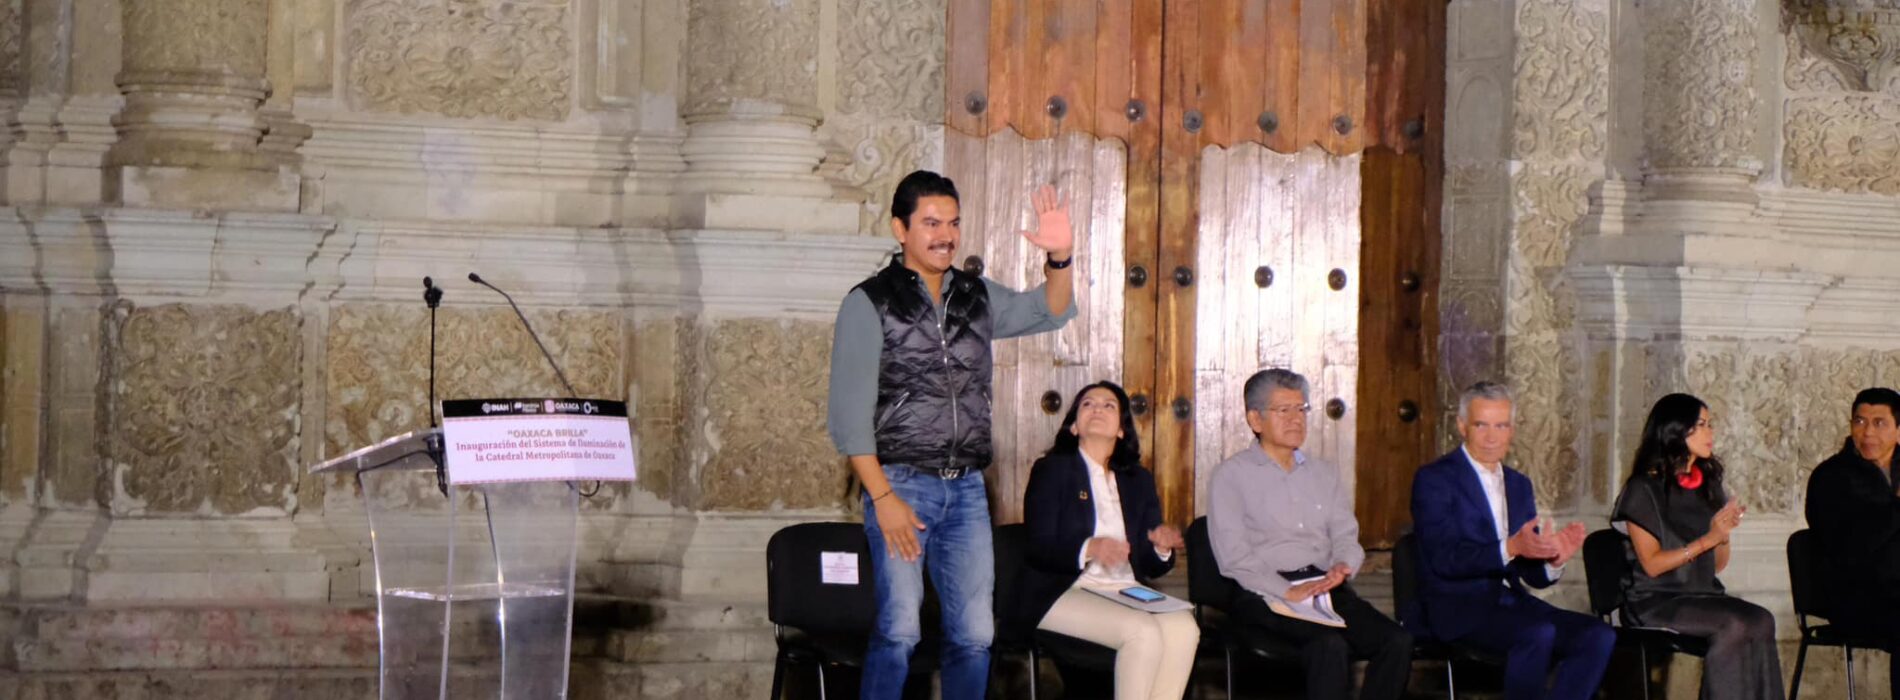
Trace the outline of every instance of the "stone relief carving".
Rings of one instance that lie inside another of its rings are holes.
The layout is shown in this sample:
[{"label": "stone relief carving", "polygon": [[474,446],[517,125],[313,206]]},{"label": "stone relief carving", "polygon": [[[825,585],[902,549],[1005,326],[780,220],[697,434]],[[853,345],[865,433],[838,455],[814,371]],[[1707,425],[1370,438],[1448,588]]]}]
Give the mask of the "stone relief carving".
[{"label": "stone relief carving", "polygon": [[1788,108],[1784,156],[1791,185],[1848,192],[1900,195],[1900,100],[1881,96],[1842,95],[1833,97],[1790,100]]},{"label": "stone relief carving", "polygon": [[676,494],[677,471],[685,464],[685,449],[683,443],[686,425],[682,410],[683,374],[680,370],[679,321],[671,318],[644,322],[629,331],[628,346],[634,349],[630,374],[634,381],[637,438],[640,442],[639,486],[660,497],[670,499]]},{"label": "stone relief carving", "polygon": [[819,0],[695,0],[688,4],[688,97],[684,114],[717,114],[747,103],[762,109],[758,102],[777,103],[776,110],[815,112]]},{"label": "stone relief carving", "polygon": [[927,123],[940,123],[943,118],[943,67],[946,9],[944,0],[839,0],[839,15],[846,22],[839,35],[840,111],[906,119]]},{"label": "stone relief carving", "polygon": [[357,106],[378,111],[436,114],[457,118],[490,118],[506,120],[560,120],[568,115],[573,74],[569,0],[352,0],[347,15],[348,92]]},{"label": "stone relief carving", "polygon": [[1784,5],[1784,26],[1790,35],[1800,39],[1810,55],[1832,63],[1848,88],[1860,91],[1878,91],[1886,88],[1900,66],[1900,7],[1888,0],[1791,0]]},{"label": "stone relief carving", "polygon": [[1526,265],[1536,268],[1563,266],[1566,262],[1573,232],[1588,209],[1588,188],[1602,177],[1593,166],[1535,164],[1525,166],[1514,175],[1512,192],[1517,215],[1516,228],[1513,237],[1513,249]]},{"label": "stone relief carving", "polygon": [[1848,89],[1846,80],[1837,67],[1831,63],[1813,55],[1796,35],[1789,33],[1783,35],[1785,46],[1783,70],[1783,78],[1786,85],[1791,91],[1842,91]]},{"label": "stone relief carving", "polygon": [[1652,167],[1760,167],[1754,154],[1756,93],[1753,82],[1753,69],[1757,48],[1754,0],[1678,0],[1648,5],[1644,121]]},{"label": "stone relief carving", "polygon": [[243,307],[169,305],[143,308],[123,307],[116,362],[119,368],[117,381],[111,383],[111,460],[121,476],[124,495],[140,502],[146,512],[239,514],[261,508],[289,509],[298,473],[299,428],[296,419],[301,401],[301,317],[288,308],[260,313]]},{"label": "stone relief carving", "polygon": [[123,63],[126,73],[181,72],[262,78],[265,71],[265,45],[269,3],[255,0],[123,0],[124,46]]},{"label": "stone relief carving", "polygon": [[1730,495],[1742,499],[1753,512],[1793,513],[1796,469],[1793,446],[1788,442],[1795,429],[1795,405],[1790,401],[1795,385],[1796,365],[1786,353],[1748,353],[1728,343],[1688,348],[1686,377],[1690,386],[1688,391],[1707,403],[1717,426],[1716,454],[1721,457],[1727,469],[1726,484]]},{"label": "stone relief carving", "polygon": [[25,85],[23,56],[24,14],[21,6],[24,0],[0,0],[0,95],[20,95]]},{"label": "stone relief carving", "polygon": [[831,328],[828,323],[743,319],[692,328],[689,346],[701,349],[689,355],[689,373],[699,385],[691,420],[704,421],[707,459],[700,469],[701,507],[716,510],[756,510],[837,506],[846,496],[848,471],[828,438],[825,421]]},{"label": "stone relief carving", "polygon": [[[334,455],[427,425],[428,320],[426,310],[404,306],[363,304],[338,306],[332,312],[327,336],[325,454]],[[439,399],[508,396],[558,396],[566,393],[509,309],[443,309],[438,318],[437,394]],[[581,395],[624,400],[622,329],[618,313],[603,311],[530,309],[531,319]]]},{"label": "stone relief carving", "polygon": [[1550,158],[1599,158],[1604,152],[1608,122],[1609,65],[1608,12],[1601,3],[1541,0],[1528,0],[1518,5],[1514,135],[1516,156],[1521,159]]},{"label": "stone relief carving", "polygon": [[1506,341],[1505,375],[1516,392],[1517,430],[1512,457],[1516,466],[1531,477],[1539,505],[1556,510],[1575,503],[1580,466],[1578,443],[1580,416],[1574,416],[1572,408],[1581,404],[1575,389],[1581,369],[1579,360],[1562,335],[1555,333],[1541,333],[1533,335],[1509,336]]},{"label": "stone relief carving", "polygon": [[867,197],[859,231],[868,235],[884,235],[889,202],[899,179],[917,168],[941,169],[943,160],[942,129],[915,122],[867,118],[862,115],[840,114],[828,120],[827,128],[840,143],[849,145],[850,159],[838,176],[844,183],[864,191]]}]

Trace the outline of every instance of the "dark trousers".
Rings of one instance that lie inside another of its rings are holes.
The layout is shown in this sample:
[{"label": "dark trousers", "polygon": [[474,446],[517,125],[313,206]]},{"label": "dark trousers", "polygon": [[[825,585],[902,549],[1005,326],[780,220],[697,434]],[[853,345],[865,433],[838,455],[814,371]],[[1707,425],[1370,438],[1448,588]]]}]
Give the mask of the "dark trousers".
[{"label": "dark trousers", "polygon": [[1527,595],[1508,595],[1505,602],[1495,609],[1470,632],[1454,641],[1506,657],[1505,678],[1505,700],[1584,700],[1594,696],[1615,645],[1615,632],[1609,625],[1591,616],[1559,609]]},{"label": "dark trousers", "polygon": [[1642,602],[1632,606],[1639,623],[1646,626],[1666,627],[1688,635],[1708,638],[1710,647],[1703,666],[1701,697],[1710,700],[1780,700],[1785,697],[1776,642],[1776,628],[1773,614],[1760,606],[1727,595],[1680,595]]},{"label": "dark trousers", "polygon": [[1307,679],[1308,698],[1321,700],[1344,700],[1351,697],[1350,663],[1355,657],[1369,660],[1361,696],[1362,700],[1395,700],[1403,695],[1410,671],[1413,636],[1361,598],[1346,584],[1331,591],[1333,608],[1346,622],[1346,628],[1335,628],[1275,614],[1260,596],[1243,590],[1234,606],[1233,615],[1237,620],[1266,630],[1287,639],[1300,648]]}]

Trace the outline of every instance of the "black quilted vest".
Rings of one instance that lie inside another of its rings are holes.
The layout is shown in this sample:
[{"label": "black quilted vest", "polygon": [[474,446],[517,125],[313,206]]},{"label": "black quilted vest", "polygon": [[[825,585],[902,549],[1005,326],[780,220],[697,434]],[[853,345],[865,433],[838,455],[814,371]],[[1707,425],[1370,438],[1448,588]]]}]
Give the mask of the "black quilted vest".
[{"label": "black quilted vest", "polygon": [[986,287],[980,278],[951,268],[943,280],[943,311],[940,316],[915,272],[903,266],[900,254],[887,267],[856,287],[864,291],[880,315],[883,339],[874,427],[879,461],[886,464],[905,464],[927,469],[968,468],[983,469],[990,464],[993,451],[991,430],[992,324]]}]

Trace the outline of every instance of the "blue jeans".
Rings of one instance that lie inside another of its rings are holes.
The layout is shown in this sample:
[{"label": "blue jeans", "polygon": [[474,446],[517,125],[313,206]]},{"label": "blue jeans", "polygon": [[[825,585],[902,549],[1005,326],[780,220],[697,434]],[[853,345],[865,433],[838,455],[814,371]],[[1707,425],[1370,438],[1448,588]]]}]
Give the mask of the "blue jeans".
[{"label": "blue jeans", "polygon": [[861,692],[863,700],[889,700],[901,697],[912,652],[921,639],[919,616],[924,594],[923,573],[927,565],[942,608],[943,632],[941,687],[943,700],[981,700],[985,696],[989,671],[989,648],[995,635],[992,608],[994,573],[991,523],[984,479],[981,471],[948,481],[899,465],[882,466],[894,493],[911,507],[926,529],[915,532],[924,556],[910,563],[889,554],[869,494],[864,494],[864,524],[869,541],[878,608],[876,626],[866,653]]}]

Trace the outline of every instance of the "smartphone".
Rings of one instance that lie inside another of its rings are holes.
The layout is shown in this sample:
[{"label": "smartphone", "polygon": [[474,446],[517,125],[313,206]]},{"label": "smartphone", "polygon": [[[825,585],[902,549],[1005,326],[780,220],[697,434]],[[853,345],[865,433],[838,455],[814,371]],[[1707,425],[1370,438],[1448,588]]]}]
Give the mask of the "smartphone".
[{"label": "smartphone", "polygon": [[1118,593],[1144,603],[1150,603],[1164,600],[1166,596],[1156,591],[1144,587],[1137,586],[1121,589]]}]

